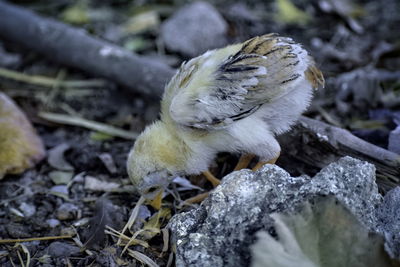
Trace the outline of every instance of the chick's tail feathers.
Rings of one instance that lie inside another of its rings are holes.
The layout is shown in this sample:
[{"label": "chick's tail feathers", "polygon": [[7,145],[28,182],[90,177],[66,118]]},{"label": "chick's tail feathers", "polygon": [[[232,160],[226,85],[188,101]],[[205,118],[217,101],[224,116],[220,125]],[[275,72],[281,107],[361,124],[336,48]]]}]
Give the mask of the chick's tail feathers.
[{"label": "chick's tail feathers", "polygon": [[[254,86],[245,88],[249,91],[245,97],[251,101],[251,99],[267,102],[279,98],[296,89],[305,78],[314,89],[324,85],[324,79],[320,70],[316,67],[313,59],[301,45],[286,37],[281,37],[276,34],[269,34],[261,36],[255,37],[244,43],[242,47],[228,62],[231,69],[233,64],[238,70],[240,65],[243,70],[245,65],[248,69],[259,67],[257,73],[251,73],[258,79],[258,83]],[[237,77],[240,75],[246,75],[246,73],[240,73]],[[265,71],[263,73],[260,69]]]},{"label": "chick's tail feathers", "polygon": [[323,88],[324,88],[325,84],[325,81],[322,73],[315,65],[315,63],[314,63],[310,66],[309,66],[305,72],[305,76],[308,81],[310,82],[314,89]]},{"label": "chick's tail feathers", "polygon": [[256,37],[243,43],[216,50],[210,51],[199,57],[194,59],[183,65],[173,81],[168,87],[164,99],[167,104],[163,109],[165,114],[169,115],[178,124],[191,127],[210,130],[223,128],[256,112],[262,105],[271,103],[299,89],[311,90],[311,87],[317,87],[324,84],[322,73],[316,67],[313,59],[301,45],[286,37],[282,37],[275,34],[270,34]]}]

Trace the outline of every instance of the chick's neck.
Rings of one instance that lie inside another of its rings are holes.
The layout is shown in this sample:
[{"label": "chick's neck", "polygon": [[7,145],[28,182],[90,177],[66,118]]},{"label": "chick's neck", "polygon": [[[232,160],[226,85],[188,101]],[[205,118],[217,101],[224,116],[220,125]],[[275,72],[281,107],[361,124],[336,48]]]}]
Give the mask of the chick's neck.
[{"label": "chick's neck", "polygon": [[162,120],[157,122],[152,129],[152,140],[154,145],[155,155],[164,166],[163,167],[167,169],[171,172],[176,174],[185,173],[187,159],[191,156],[191,149],[180,136],[177,132],[177,130],[168,123],[167,123]]}]

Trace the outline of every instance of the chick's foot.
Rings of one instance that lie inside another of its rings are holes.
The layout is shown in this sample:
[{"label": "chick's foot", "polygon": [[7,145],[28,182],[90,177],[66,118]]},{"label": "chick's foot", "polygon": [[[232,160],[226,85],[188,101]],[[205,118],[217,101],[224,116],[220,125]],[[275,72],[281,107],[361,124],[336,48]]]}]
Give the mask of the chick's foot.
[{"label": "chick's foot", "polygon": [[246,168],[247,168],[251,161],[255,156],[254,154],[242,154],[237,164],[234,169],[234,171],[240,170]]}]

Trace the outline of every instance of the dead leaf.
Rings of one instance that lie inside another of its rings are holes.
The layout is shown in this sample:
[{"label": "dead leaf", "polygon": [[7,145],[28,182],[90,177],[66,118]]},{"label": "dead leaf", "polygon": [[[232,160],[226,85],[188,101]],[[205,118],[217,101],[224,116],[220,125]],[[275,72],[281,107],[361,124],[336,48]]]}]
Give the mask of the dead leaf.
[{"label": "dead leaf", "polygon": [[155,29],[159,26],[160,22],[159,16],[157,12],[155,11],[147,11],[149,12],[144,12],[137,15],[131,18],[123,25],[123,29],[126,34],[136,34]]},{"label": "dead leaf", "polygon": [[45,157],[45,150],[42,142],[23,112],[18,107],[7,95],[0,93],[0,176],[1,180],[5,174],[18,174],[31,167]]},{"label": "dead leaf", "polygon": [[65,160],[64,155],[65,151],[66,151],[71,148],[68,144],[64,143],[61,144],[49,150],[48,156],[47,160],[50,166],[56,169],[63,171],[73,171],[74,167],[69,163]]},{"label": "dead leaf", "polygon": [[54,184],[59,185],[61,184],[66,185],[70,182],[73,176],[73,172],[59,171],[51,171],[48,175],[53,182]]},{"label": "dead leaf", "polygon": [[110,173],[113,174],[117,173],[117,168],[113,159],[112,155],[109,153],[102,153],[98,156],[105,166]]},{"label": "dead leaf", "polygon": [[106,198],[101,198],[96,201],[95,211],[94,215],[90,220],[89,224],[90,228],[87,239],[84,245],[85,248],[92,248],[94,244],[97,244],[103,241],[105,236],[105,229],[106,225],[110,226],[114,226],[111,220],[110,213],[116,212],[116,211],[111,201]]},{"label": "dead leaf", "polygon": [[67,22],[68,23],[75,24],[79,25],[88,23],[90,19],[89,18],[87,3],[86,1],[78,1],[78,2],[72,5],[65,9],[61,15],[63,21]]},{"label": "dead leaf", "polygon": [[156,213],[145,223],[144,224],[143,228],[144,232],[140,235],[142,235],[144,240],[149,240],[153,238],[153,237],[161,232],[160,228],[163,221],[171,217],[171,210],[167,208],[162,208]]},{"label": "dead leaf", "polygon": [[86,176],[85,178],[85,182],[84,187],[86,190],[98,191],[107,192],[113,191],[112,190],[120,187],[121,185],[117,183],[111,182],[102,181],[94,177],[90,176]]},{"label": "dead leaf", "polygon": [[311,17],[308,14],[297,7],[290,1],[292,0],[276,0],[277,10],[276,16],[276,20],[284,24],[293,24],[304,25],[311,21]]},{"label": "dead leaf", "polygon": [[391,261],[384,249],[384,239],[377,234],[369,232],[367,228],[363,225],[341,204],[333,197],[318,197],[313,204],[307,203],[298,214],[271,214],[275,221],[275,228],[277,236],[277,240],[264,230],[257,233],[259,239],[251,249],[253,257],[252,267],[289,267],[293,266],[308,267],[315,267],[319,266],[330,267],[340,266],[345,267],[384,266],[400,266]]}]

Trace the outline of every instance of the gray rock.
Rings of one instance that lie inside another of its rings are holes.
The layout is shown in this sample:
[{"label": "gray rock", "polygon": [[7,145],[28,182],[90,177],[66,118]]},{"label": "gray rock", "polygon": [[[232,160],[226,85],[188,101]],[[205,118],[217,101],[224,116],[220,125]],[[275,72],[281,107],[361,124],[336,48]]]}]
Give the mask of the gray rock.
[{"label": "gray rock", "polygon": [[56,215],[57,219],[63,221],[61,220],[66,220],[75,219],[79,217],[79,208],[75,205],[71,203],[63,203],[57,210]]},{"label": "gray rock", "polygon": [[245,266],[249,264],[250,258],[249,246],[255,242],[255,233],[262,229],[267,231],[272,229],[273,222],[269,215],[274,212],[295,211],[305,200],[311,200],[320,195],[333,195],[349,209],[366,226],[370,229],[375,229],[377,224],[373,209],[382,201],[375,182],[375,167],[368,163],[349,157],[345,157],[325,168],[312,179],[307,176],[291,177],[287,172],[275,165],[266,165],[258,171],[243,170],[229,174],[204,202],[200,207],[189,212],[176,215],[171,219],[169,226],[172,232],[172,237],[177,249],[176,266]]},{"label": "gray rock", "polygon": [[49,227],[54,228],[60,225],[61,223],[59,220],[55,219],[49,219],[45,221],[47,222],[45,223],[47,223]]},{"label": "gray rock", "polygon": [[385,196],[382,204],[377,210],[376,214],[378,221],[378,229],[385,237],[386,241],[385,248],[391,257],[400,258],[400,187],[396,187],[388,192]]},{"label": "gray rock", "polygon": [[47,252],[50,256],[55,258],[64,257],[68,257],[72,255],[80,253],[80,248],[77,247],[68,243],[66,243],[57,241],[52,243],[51,243],[47,249],[48,250]]},{"label": "gray rock", "polygon": [[5,229],[10,237],[13,238],[26,238],[31,237],[31,229],[25,225],[13,223],[9,223],[5,225]]},{"label": "gray rock", "polygon": [[23,202],[19,207],[19,208],[23,213],[26,217],[29,217],[35,214],[36,212],[36,207],[34,205],[26,203],[27,202]]},{"label": "gray rock", "polygon": [[206,2],[196,2],[183,7],[179,10],[170,18],[165,21],[161,26],[161,36],[167,48],[173,51],[179,52],[187,56],[192,57],[199,55],[207,50],[223,46],[227,43],[227,39],[226,34],[228,27],[227,23],[214,7],[210,4]]},{"label": "gray rock", "polygon": [[397,126],[397,128],[390,132],[388,143],[388,150],[389,150],[395,153],[400,154],[400,126]]},{"label": "gray rock", "polygon": [[57,194],[60,194],[68,196],[68,186],[66,185],[57,185],[55,186],[54,186],[50,188],[50,192]]}]

